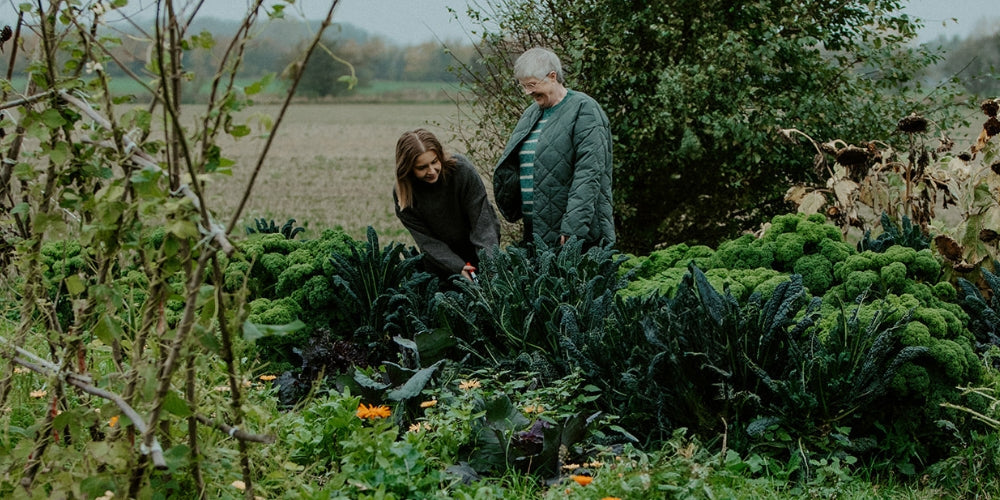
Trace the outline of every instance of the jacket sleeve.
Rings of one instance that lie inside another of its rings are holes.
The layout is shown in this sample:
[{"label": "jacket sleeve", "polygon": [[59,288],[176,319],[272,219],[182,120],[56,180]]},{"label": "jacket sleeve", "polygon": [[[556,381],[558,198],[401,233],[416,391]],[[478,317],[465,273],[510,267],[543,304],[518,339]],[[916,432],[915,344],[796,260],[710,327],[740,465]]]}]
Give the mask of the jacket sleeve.
[{"label": "jacket sleeve", "polygon": [[601,202],[603,177],[611,175],[612,164],[610,127],[607,117],[595,101],[589,99],[581,106],[573,126],[573,145],[575,150],[572,181],[565,215],[561,221],[560,230],[561,234],[586,239],[591,232],[591,224],[596,224],[596,210]]},{"label": "jacket sleeve", "polygon": [[425,259],[429,260],[432,266],[454,273],[460,273],[465,263],[463,259],[452,251],[450,247],[443,241],[434,237],[422,219],[412,210],[400,210],[395,191],[393,191],[395,213],[403,225],[410,233]]}]

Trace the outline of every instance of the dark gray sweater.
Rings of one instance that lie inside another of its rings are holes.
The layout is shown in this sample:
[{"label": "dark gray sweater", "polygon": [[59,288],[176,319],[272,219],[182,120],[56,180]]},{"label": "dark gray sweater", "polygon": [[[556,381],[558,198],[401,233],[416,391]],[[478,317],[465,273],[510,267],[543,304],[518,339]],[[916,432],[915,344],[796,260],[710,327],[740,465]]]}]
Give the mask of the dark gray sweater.
[{"label": "dark gray sweater", "polygon": [[499,221],[489,200],[482,180],[472,164],[463,156],[456,154],[457,168],[446,177],[433,184],[428,184],[418,180],[413,180],[413,198],[411,206],[401,212],[394,189],[393,196],[396,215],[413,237],[417,246],[424,255],[423,259],[428,268],[443,277],[460,273],[466,262],[478,266],[478,250],[499,246]]}]

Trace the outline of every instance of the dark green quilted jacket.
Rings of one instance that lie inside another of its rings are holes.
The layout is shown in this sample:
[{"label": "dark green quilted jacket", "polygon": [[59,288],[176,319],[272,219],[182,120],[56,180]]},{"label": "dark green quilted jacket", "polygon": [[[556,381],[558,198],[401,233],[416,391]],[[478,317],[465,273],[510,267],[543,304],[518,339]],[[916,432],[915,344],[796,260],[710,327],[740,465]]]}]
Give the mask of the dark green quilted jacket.
[{"label": "dark green quilted jacket", "polygon": [[[534,179],[534,214],[530,224],[525,224],[525,240],[529,242],[537,235],[547,244],[556,245],[561,235],[576,236],[589,244],[614,244],[615,238],[612,205],[612,144],[608,118],[597,102],[585,93],[570,91],[557,106],[542,130],[535,152]],[[519,178],[519,152],[521,144],[542,114],[541,108],[534,102],[522,115],[493,173],[493,186],[496,204],[503,217],[512,223],[523,218]],[[527,234],[529,226],[533,234]]]}]

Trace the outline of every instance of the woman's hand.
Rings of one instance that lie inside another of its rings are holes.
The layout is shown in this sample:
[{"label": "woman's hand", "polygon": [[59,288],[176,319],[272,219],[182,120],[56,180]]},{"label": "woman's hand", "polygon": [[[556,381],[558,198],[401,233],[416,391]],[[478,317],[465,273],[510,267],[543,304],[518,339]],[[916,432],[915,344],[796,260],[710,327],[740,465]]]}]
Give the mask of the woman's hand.
[{"label": "woman's hand", "polygon": [[463,268],[461,272],[462,276],[469,280],[473,282],[478,282],[477,277],[475,272],[476,268],[467,262]]}]

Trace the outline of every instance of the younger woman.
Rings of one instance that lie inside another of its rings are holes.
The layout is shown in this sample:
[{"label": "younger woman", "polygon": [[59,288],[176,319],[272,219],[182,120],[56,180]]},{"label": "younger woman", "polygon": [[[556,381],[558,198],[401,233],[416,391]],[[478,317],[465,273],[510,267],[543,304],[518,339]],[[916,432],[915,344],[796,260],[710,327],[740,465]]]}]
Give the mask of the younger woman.
[{"label": "younger woman", "polygon": [[417,246],[424,255],[423,260],[429,270],[444,278],[459,274],[470,280],[478,262],[478,251],[499,245],[499,223],[478,172],[464,156],[446,154],[436,136],[424,128],[404,133],[396,143],[396,181],[393,193],[396,215],[413,237]]}]

